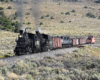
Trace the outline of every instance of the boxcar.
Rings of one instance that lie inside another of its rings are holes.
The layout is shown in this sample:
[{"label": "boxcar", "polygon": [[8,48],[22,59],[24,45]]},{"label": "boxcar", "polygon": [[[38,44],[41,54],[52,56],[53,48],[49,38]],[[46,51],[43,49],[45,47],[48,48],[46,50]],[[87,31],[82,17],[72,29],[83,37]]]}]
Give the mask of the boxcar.
[{"label": "boxcar", "polygon": [[53,45],[53,49],[58,48],[62,48],[62,42],[61,38],[55,37],[52,38]]},{"label": "boxcar", "polygon": [[79,44],[82,45],[80,44],[85,44],[86,43],[86,39],[84,38],[79,38]]},{"label": "boxcar", "polygon": [[86,40],[87,45],[89,43],[95,43],[95,39],[94,36],[88,36],[88,37]]},{"label": "boxcar", "polygon": [[77,39],[73,38],[71,38],[72,40],[72,46],[76,46],[77,45],[76,41],[77,43]]}]

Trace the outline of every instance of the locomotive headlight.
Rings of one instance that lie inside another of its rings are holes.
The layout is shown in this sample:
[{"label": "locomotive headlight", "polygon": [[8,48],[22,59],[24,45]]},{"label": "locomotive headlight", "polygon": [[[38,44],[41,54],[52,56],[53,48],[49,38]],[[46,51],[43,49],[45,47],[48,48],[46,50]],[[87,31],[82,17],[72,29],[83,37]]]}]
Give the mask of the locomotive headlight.
[{"label": "locomotive headlight", "polygon": [[23,36],[20,35],[19,37],[21,38]]}]

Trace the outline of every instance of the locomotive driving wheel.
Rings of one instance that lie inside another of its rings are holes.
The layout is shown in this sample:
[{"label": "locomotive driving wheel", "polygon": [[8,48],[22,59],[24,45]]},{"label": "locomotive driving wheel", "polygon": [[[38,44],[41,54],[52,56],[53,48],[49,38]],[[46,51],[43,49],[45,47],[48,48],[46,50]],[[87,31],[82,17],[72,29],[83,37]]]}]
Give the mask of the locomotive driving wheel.
[{"label": "locomotive driving wheel", "polygon": [[14,51],[15,55],[20,56],[18,55],[22,55],[22,53],[17,47]]},{"label": "locomotive driving wheel", "polygon": [[28,54],[32,53],[32,48],[29,46],[27,46],[26,49],[26,54]]}]

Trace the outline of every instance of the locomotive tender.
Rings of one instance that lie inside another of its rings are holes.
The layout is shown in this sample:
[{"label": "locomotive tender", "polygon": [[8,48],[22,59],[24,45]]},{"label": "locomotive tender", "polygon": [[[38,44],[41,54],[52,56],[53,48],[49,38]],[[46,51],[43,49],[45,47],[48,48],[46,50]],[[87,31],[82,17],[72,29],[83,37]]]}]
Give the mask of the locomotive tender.
[{"label": "locomotive tender", "polygon": [[36,31],[36,34],[28,33],[27,33],[25,28],[25,31],[21,30],[20,29],[20,34],[18,36],[18,40],[16,40],[16,46],[14,50],[15,55],[18,55],[27,54],[40,52],[49,51],[53,49],[61,48],[64,47],[62,48],[70,47],[78,45],[80,45],[88,43],[95,43],[95,38],[93,36],[89,36],[87,39],[83,38],[77,38],[79,39],[67,37],[65,36],[63,36],[59,37],[61,36],[52,37],[46,34],[42,34],[38,31]]}]

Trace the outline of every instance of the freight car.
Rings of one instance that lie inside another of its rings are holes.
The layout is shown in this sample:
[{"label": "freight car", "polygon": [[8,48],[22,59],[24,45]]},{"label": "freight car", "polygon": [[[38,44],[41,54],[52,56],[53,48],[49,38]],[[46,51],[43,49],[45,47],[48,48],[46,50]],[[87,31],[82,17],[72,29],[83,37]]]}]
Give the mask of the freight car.
[{"label": "freight car", "polygon": [[80,45],[88,43],[95,43],[95,38],[93,36],[89,36],[87,39],[83,38],[71,38],[67,36],[63,36],[59,37],[61,36],[52,37],[46,34],[42,34],[38,31],[36,31],[36,34],[28,33],[27,33],[25,29],[25,31],[21,30],[20,29],[20,34],[18,36],[18,40],[16,40],[16,44],[17,43],[15,48],[14,51],[15,55],[18,55],[27,54],[40,52],[49,51],[53,49],[62,48],[70,47],[78,45]]},{"label": "freight car", "polygon": [[86,40],[87,45],[89,43],[93,43],[94,44],[95,43],[95,39],[94,36],[88,36],[88,38]]},{"label": "freight car", "polygon": [[72,41],[70,37],[62,36],[61,35],[62,43],[62,47],[64,48],[73,46],[72,45]]}]

